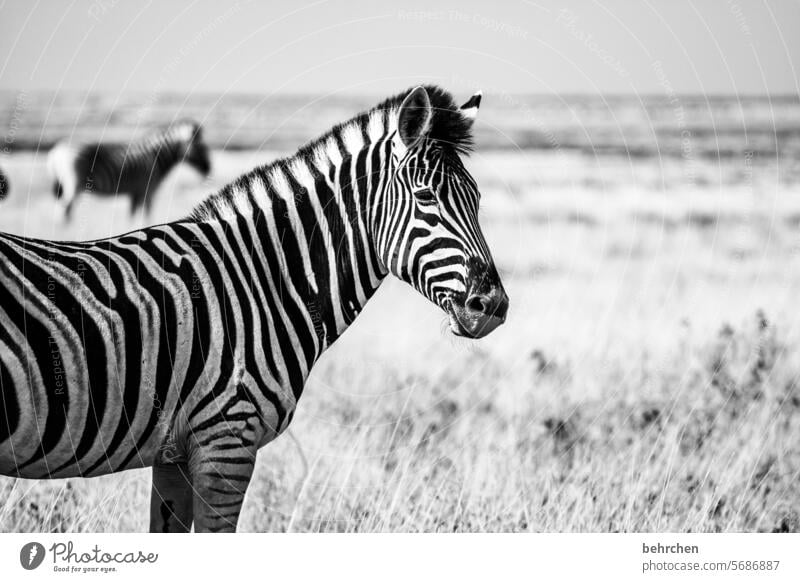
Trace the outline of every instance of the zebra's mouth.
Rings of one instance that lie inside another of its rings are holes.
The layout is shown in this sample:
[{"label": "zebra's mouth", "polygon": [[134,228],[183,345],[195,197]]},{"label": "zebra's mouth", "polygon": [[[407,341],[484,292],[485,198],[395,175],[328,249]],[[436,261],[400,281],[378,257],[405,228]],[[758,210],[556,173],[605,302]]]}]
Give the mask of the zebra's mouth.
[{"label": "zebra's mouth", "polygon": [[444,309],[448,316],[450,330],[454,335],[462,337],[473,337],[464,327],[461,323],[456,313],[456,307],[451,298],[447,298],[444,303]]},{"label": "zebra's mouth", "polygon": [[447,298],[443,303],[444,310],[448,314],[450,330],[454,335],[474,339],[479,339],[486,336],[505,322],[505,314],[497,315],[496,312],[476,311],[463,304],[460,305],[454,302],[453,298]]}]

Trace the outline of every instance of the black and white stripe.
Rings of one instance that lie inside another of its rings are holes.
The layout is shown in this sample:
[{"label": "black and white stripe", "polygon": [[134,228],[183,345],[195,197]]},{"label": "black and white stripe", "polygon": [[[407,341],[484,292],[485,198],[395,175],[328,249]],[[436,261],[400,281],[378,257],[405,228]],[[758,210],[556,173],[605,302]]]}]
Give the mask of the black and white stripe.
[{"label": "black and white stripe", "polygon": [[108,239],[81,243],[60,243],[0,235],[0,383],[3,409],[0,415],[0,474],[30,478],[86,477],[153,465],[152,531],[199,530],[234,530],[258,450],[288,427],[307,377],[318,357],[352,322],[389,272],[401,277],[449,313],[454,333],[480,338],[502,322],[508,304],[476,220],[479,192],[457,156],[466,142],[449,142],[441,137],[442,125],[469,118],[469,110],[459,110],[444,91],[432,86],[409,91],[340,126],[292,156],[248,173],[206,201],[187,219]]},{"label": "black and white stripe", "polygon": [[203,140],[201,125],[191,121],[182,121],[148,137],[127,144],[107,143],[71,144],[66,141],[57,143],[48,155],[48,167],[53,183],[54,193],[62,202],[66,219],[70,218],[72,206],[80,193],[86,191],[106,195],[127,194],[131,201],[131,215],[143,207],[148,212],[156,191],[167,174],[178,164],[184,162],[193,167],[205,177],[211,170],[209,151]]}]

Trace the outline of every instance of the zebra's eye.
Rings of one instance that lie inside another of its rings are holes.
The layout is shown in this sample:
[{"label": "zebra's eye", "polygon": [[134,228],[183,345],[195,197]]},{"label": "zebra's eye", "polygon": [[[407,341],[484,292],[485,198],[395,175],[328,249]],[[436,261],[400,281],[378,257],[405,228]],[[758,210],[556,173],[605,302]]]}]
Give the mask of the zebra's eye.
[{"label": "zebra's eye", "polygon": [[426,189],[419,190],[413,193],[415,197],[421,204],[432,204],[436,203],[436,197],[434,193],[431,189],[425,188]]}]

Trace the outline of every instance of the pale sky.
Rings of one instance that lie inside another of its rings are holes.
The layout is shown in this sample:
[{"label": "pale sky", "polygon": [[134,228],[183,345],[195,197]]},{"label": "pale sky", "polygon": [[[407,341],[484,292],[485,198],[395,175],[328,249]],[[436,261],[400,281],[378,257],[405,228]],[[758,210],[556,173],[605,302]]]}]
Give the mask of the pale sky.
[{"label": "pale sky", "polygon": [[608,0],[564,2],[539,1],[416,1],[322,0],[315,2],[241,0],[234,2],[203,0],[119,1],[0,0],[0,90],[99,90],[109,92],[245,92],[258,93],[303,92],[390,93],[419,82],[437,82],[454,91],[477,87],[512,93],[662,93],[667,89],[680,93],[800,94],[800,3],[796,0]]}]

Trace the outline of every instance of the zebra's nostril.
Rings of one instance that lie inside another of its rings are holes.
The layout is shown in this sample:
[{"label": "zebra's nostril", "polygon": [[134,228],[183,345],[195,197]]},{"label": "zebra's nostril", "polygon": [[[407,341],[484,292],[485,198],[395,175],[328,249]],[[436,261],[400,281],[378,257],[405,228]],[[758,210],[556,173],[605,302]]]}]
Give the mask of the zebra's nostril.
[{"label": "zebra's nostril", "polygon": [[471,295],[467,300],[465,305],[467,309],[473,312],[481,314],[485,314],[488,310],[489,304],[490,303],[488,298],[484,296],[478,295]]}]

